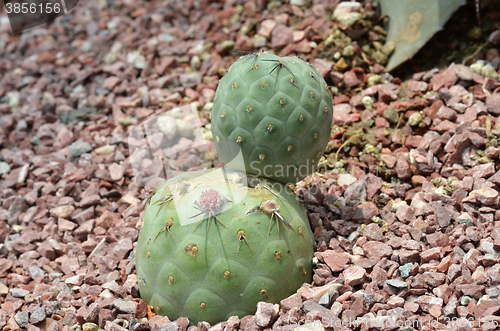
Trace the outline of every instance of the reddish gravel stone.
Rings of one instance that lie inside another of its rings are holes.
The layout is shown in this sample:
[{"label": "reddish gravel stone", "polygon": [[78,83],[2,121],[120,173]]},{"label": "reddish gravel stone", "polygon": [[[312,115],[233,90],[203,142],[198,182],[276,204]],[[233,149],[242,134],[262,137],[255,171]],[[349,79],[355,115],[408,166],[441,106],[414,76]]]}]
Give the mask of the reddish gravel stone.
[{"label": "reddish gravel stone", "polygon": [[398,207],[398,208],[395,215],[401,222],[406,223],[410,223],[416,220],[415,213],[414,215],[414,210],[415,209],[410,206],[406,205],[402,205]]},{"label": "reddish gravel stone", "polygon": [[442,134],[446,132],[455,131],[457,124],[446,119],[434,126],[434,130]]},{"label": "reddish gravel stone", "polygon": [[474,178],[486,178],[492,176],[495,172],[495,167],[493,163],[485,163],[487,164],[478,165],[473,167],[467,171],[468,172],[466,173]]},{"label": "reddish gravel stone", "polygon": [[410,90],[414,92],[426,92],[428,88],[428,84],[425,82],[412,80],[408,82],[407,87]]},{"label": "reddish gravel stone", "polygon": [[280,305],[282,309],[286,312],[292,309],[293,308],[298,308],[301,306],[302,302],[301,296],[300,295],[296,293],[297,294],[292,295],[287,298],[280,301]]},{"label": "reddish gravel stone", "polygon": [[111,91],[120,83],[120,79],[119,78],[115,76],[111,76],[111,77],[106,78],[103,83],[103,88],[108,90]]},{"label": "reddish gravel stone", "polygon": [[430,247],[443,247],[447,245],[448,245],[449,236],[441,232],[436,232],[434,233],[428,234],[426,237],[427,243],[428,243]]},{"label": "reddish gravel stone", "polygon": [[496,302],[492,300],[481,300],[481,301],[474,309],[474,317],[479,320],[480,319],[486,316],[493,315],[497,315],[500,311],[500,305]]},{"label": "reddish gravel stone", "polygon": [[354,286],[361,284],[364,281],[366,272],[365,269],[364,269],[357,265],[353,265],[346,269],[343,273],[345,279],[344,283],[345,285]]},{"label": "reddish gravel stone", "polygon": [[397,157],[395,168],[398,178],[402,180],[410,180],[411,178],[412,173],[411,175],[410,165],[406,157],[401,154]]},{"label": "reddish gravel stone", "polygon": [[122,179],[124,175],[125,171],[125,167],[116,163],[114,163],[109,166],[109,170],[110,178],[114,181],[118,181]]},{"label": "reddish gravel stone", "polygon": [[66,231],[70,231],[74,230],[77,226],[78,225],[70,221],[66,220],[62,218],[59,218],[58,221],[58,227],[59,231],[65,232]]},{"label": "reddish gravel stone", "polygon": [[100,198],[99,195],[96,194],[96,195],[89,196],[82,199],[79,204],[79,207],[84,208],[90,207],[90,206],[98,204],[100,202]]},{"label": "reddish gravel stone", "polygon": [[397,95],[390,89],[395,85],[388,84],[384,84],[386,85],[378,85],[378,89],[377,87],[379,99],[385,102],[389,102],[397,100]]},{"label": "reddish gravel stone", "polygon": [[436,272],[424,272],[422,275],[426,284],[430,286],[432,288],[434,288],[444,283],[446,279],[446,275],[442,273]]},{"label": "reddish gravel stone", "polygon": [[279,24],[272,30],[271,37],[271,45],[273,49],[278,49],[283,47],[293,42],[293,30],[289,27],[285,25]]},{"label": "reddish gravel stone", "polygon": [[356,74],[354,71],[348,71],[344,73],[343,78],[344,82],[348,88],[352,88],[355,87],[361,83]]},{"label": "reddish gravel stone", "polygon": [[471,296],[472,297],[477,299],[481,298],[485,291],[485,286],[481,285],[471,284],[461,284],[456,286],[457,291],[463,295]]},{"label": "reddish gravel stone", "polygon": [[397,296],[392,296],[387,302],[388,306],[391,308],[403,307],[405,303],[405,299],[401,297]]},{"label": "reddish gravel stone", "polygon": [[375,117],[375,124],[377,128],[386,128],[390,126],[390,124],[385,118],[381,117],[377,117],[376,119]]},{"label": "reddish gravel stone", "polygon": [[448,72],[442,73],[434,74],[430,80],[430,82],[433,86],[433,91],[437,91],[443,87],[447,87],[448,88],[455,84],[457,80],[457,76],[454,71],[446,71]]},{"label": "reddish gravel stone", "polygon": [[90,207],[77,213],[75,212],[72,216],[73,219],[75,220],[80,224],[94,217],[95,213],[95,209],[94,207]]},{"label": "reddish gravel stone", "polygon": [[50,210],[50,214],[53,216],[60,218],[66,218],[70,217],[75,209],[73,206],[69,205],[65,205],[63,206],[59,206],[54,208]]},{"label": "reddish gravel stone", "polygon": [[418,297],[415,301],[420,307],[424,312],[428,312],[429,313],[433,306],[436,306],[440,308],[443,306],[443,300],[439,298],[428,295],[425,295]]},{"label": "reddish gravel stone", "polygon": [[465,202],[469,202],[483,204],[489,206],[491,206],[498,205],[499,201],[499,192],[496,190],[492,188],[483,188],[485,189],[480,189],[472,191],[470,195],[461,201]]},{"label": "reddish gravel stone", "polygon": [[362,246],[364,247],[362,247],[364,251],[366,256],[370,259],[371,258],[380,259],[384,257],[388,257],[392,255],[392,250],[390,246],[386,244],[374,241],[369,241]]},{"label": "reddish gravel stone", "polygon": [[422,252],[420,255],[421,262],[424,263],[428,262],[432,260],[439,260],[442,251],[441,247],[435,247],[430,249],[429,249]]},{"label": "reddish gravel stone", "polygon": [[486,97],[486,102],[487,111],[492,114],[495,115],[500,115],[500,93],[494,93]]},{"label": "reddish gravel stone", "polygon": [[337,112],[333,114],[333,124],[336,125],[340,126],[347,125],[351,124],[353,121],[351,117],[347,114],[343,112]]},{"label": "reddish gravel stone", "polygon": [[348,114],[349,114],[352,112],[353,108],[350,104],[344,103],[340,103],[333,106],[333,108],[334,114],[338,112],[342,112]]},{"label": "reddish gravel stone", "polygon": [[258,31],[259,34],[267,38],[269,38],[274,29],[277,25],[276,21],[275,21],[271,19],[266,19],[261,22],[260,27]]},{"label": "reddish gravel stone", "polygon": [[391,155],[382,155],[381,158],[382,161],[386,164],[388,168],[392,168],[396,165],[397,159],[397,158]]},{"label": "reddish gravel stone", "polygon": [[105,323],[105,328],[106,330],[115,331],[125,331],[128,329],[121,327],[121,326],[117,324],[112,322],[112,321],[107,320]]},{"label": "reddish gravel stone", "polygon": [[326,79],[329,76],[333,66],[333,63],[323,60],[319,58],[315,58],[312,62],[312,64],[317,71]]},{"label": "reddish gravel stone", "polygon": [[467,66],[460,64],[455,64],[453,67],[453,69],[457,75],[458,78],[464,80],[469,81],[473,79],[473,75],[474,73],[473,69],[468,66]]},{"label": "reddish gravel stone", "polygon": [[420,259],[420,255],[418,251],[408,250],[406,250],[402,249],[397,252],[399,259],[400,264],[403,265],[408,263],[412,263],[419,262]]},{"label": "reddish gravel stone", "polygon": [[322,253],[322,257],[325,262],[332,271],[333,272],[340,272],[346,269],[347,265],[350,261],[348,253],[338,253],[331,250],[328,250]]},{"label": "reddish gravel stone", "polygon": [[136,307],[137,307],[137,303],[133,301],[125,301],[121,299],[117,299],[112,302],[113,306],[118,310],[125,313],[131,314],[135,313]]},{"label": "reddish gravel stone", "polygon": [[409,301],[405,301],[404,305],[404,309],[410,311],[410,312],[415,313],[417,312],[419,308],[419,304],[414,302]]},{"label": "reddish gravel stone", "polygon": [[445,106],[442,106],[438,111],[436,114],[437,118],[444,120],[455,121],[457,118],[457,112],[452,109]]},{"label": "reddish gravel stone", "polygon": [[373,223],[368,225],[363,229],[363,234],[368,240],[377,241],[382,241],[384,237],[379,225]]},{"label": "reddish gravel stone", "polygon": [[271,322],[277,318],[279,310],[279,306],[277,305],[278,304],[274,305],[270,303],[260,302],[257,305],[257,310],[255,314],[255,322],[258,326],[263,327],[268,326]]}]

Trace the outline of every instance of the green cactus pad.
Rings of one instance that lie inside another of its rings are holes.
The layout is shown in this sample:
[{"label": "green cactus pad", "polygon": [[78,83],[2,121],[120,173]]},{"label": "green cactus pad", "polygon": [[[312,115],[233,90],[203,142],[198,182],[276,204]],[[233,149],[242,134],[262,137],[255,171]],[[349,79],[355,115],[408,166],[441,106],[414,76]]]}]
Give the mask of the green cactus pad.
[{"label": "green cactus pad", "polygon": [[280,183],[247,176],[243,173],[220,168],[196,172],[188,172],[166,181],[155,188],[146,208],[143,222],[136,248],[136,267],[141,297],[159,314],[168,316],[171,321],[185,315],[194,326],[200,321],[206,321],[213,325],[234,315],[241,317],[255,312],[258,301],[277,303],[293,293],[305,282],[309,283],[312,279],[312,261],[314,250],[314,239],[305,210],[293,193]]},{"label": "green cactus pad", "polygon": [[323,78],[309,63],[297,57],[281,57],[268,53],[254,53],[242,57],[233,63],[220,81],[216,93],[211,116],[212,131],[216,149],[222,161],[227,164],[234,159],[240,150],[244,161],[240,164],[227,165],[232,168],[275,180],[284,183],[295,183],[314,171],[330,137],[333,111],[331,95]]}]

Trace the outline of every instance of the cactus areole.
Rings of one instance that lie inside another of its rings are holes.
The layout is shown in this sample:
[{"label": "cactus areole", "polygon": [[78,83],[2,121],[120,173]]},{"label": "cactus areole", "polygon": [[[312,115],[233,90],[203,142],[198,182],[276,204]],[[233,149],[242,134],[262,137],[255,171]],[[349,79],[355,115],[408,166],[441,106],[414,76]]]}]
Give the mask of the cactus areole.
[{"label": "cactus areole", "polygon": [[[247,172],[288,184],[297,182],[314,171],[323,153],[330,138],[333,111],[332,98],[325,81],[312,65],[297,57],[281,57],[268,53],[254,53],[243,56],[233,63],[220,81],[216,91],[211,117],[212,133],[216,148],[222,161],[233,169]],[[232,162],[240,151],[244,162]]]},{"label": "cactus areole", "polygon": [[314,250],[314,238],[304,209],[293,193],[280,183],[261,179],[247,181],[248,174],[219,168],[202,171],[185,173],[164,182],[157,181],[147,205],[136,248],[136,267],[141,297],[159,314],[168,316],[172,321],[185,315],[194,326],[200,321],[206,321],[212,325],[235,315],[240,317],[255,313],[258,301],[277,303],[293,293],[305,282],[309,283],[312,279],[312,261]]}]

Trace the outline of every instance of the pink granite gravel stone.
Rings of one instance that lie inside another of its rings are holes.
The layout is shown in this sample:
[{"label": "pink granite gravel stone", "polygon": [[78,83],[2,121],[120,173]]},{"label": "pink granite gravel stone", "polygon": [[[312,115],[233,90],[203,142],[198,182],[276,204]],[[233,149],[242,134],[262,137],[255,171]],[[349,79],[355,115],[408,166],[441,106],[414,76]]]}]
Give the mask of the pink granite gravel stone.
[{"label": "pink granite gravel stone", "polygon": [[386,164],[389,169],[392,169],[396,165],[397,159],[395,156],[391,155],[390,155],[385,154],[380,157],[382,161]]},{"label": "pink granite gravel stone", "polygon": [[345,285],[354,286],[358,285],[364,282],[365,278],[366,270],[357,265],[353,265],[343,271],[344,279],[345,277],[344,283]]},{"label": "pink granite gravel stone", "polygon": [[419,304],[420,308],[425,312],[429,313],[433,306],[436,306],[440,308],[443,306],[443,300],[439,298],[432,296],[428,295],[424,295],[419,297],[414,301]]},{"label": "pink granite gravel stone", "polygon": [[436,114],[436,116],[440,119],[445,120],[454,121],[457,119],[457,115],[456,111],[448,107],[444,106],[441,106]]},{"label": "pink granite gravel stone", "polygon": [[437,91],[443,87],[449,88],[457,82],[457,76],[454,71],[446,71],[446,72],[433,75],[430,81],[430,82],[433,86],[433,91]]},{"label": "pink granite gravel stone", "polygon": [[392,84],[386,84],[382,85],[378,85],[378,89],[377,87],[379,99],[380,100],[387,103],[397,100],[397,96],[395,92],[391,90]]},{"label": "pink granite gravel stone", "polygon": [[499,192],[493,188],[485,188],[483,189],[473,190],[468,197],[462,200],[464,202],[470,202],[483,204],[489,206],[493,206],[498,205],[499,201]]},{"label": "pink granite gravel stone", "polygon": [[354,71],[346,71],[343,76],[343,80],[345,84],[348,88],[353,88],[359,85],[361,82]]},{"label": "pink granite gravel stone", "polygon": [[401,297],[397,296],[392,296],[387,302],[387,303],[390,309],[391,308],[403,307],[405,303],[405,299]]},{"label": "pink granite gravel stone", "polygon": [[487,111],[492,114],[497,116],[500,115],[500,93],[494,93],[486,97],[486,102]]},{"label": "pink granite gravel stone", "polygon": [[279,307],[279,305],[270,303],[260,302],[257,305],[257,310],[255,314],[255,322],[258,326],[262,327],[266,327],[267,326],[274,320],[278,317]]},{"label": "pink granite gravel stone", "polygon": [[371,258],[380,259],[384,257],[388,257],[392,255],[393,251],[391,247],[388,245],[384,243],[373,241],[369,241],[362,246],[366,256],[370,259]]},{"label": "pink granite gravel stone", "polygon": [[122,179],[126,170],[124,166],[116,163],[114,163],[109,166],[109,174],[112,180],[114,181],[118,181]]},{"label": "pink granite gravel stone", "polygon": [[486,164],[481,164],[473,167],[468,170],[467,174],[475,178],[486,178],[492,176],[495,172],[496,171],[495,167],[493,163],[484,163]]},{"label": "pink granite gravel stone", "polygon": [[483,317],[491,315],[497,315],[500,311],[500,305],[496,302],[493,300],[481,300],[481,301],[474,309],[474,317],[477,319],[483,318]]},{"label": "pink granite gravel stone", "polygon": [[371,223],[364,228],[362,233],[368,240],[377,241],[383,241],[383,234],[381,230],[379,225],[374,223]]},{"label": "pink granite gravel stone", "polygon": [[396,211],[396,216],[401,222],[406,223],[410,223],[416,220],[415,214],[414,213],[415,211],[413,207],[406,205],[400,205]]},{"label": "pink granite gravel stone", "polygon": [[340,272],[347,268],[347,264],[348,265],[350,260],[349,258],[349,254],[344,252],[345,253],[338,253],[331,250],[326,250],[328,251],[322,252],[322,257],[325,262],[332,271],[333,272]]},{"label": "pink granite gravel stone", "polygon": [[350,104],[346,103],[341,103],[333,106],[333,110],[334,114],[339,112],[343,112],[344,113],[349,114],[352,112],[353,108]]},{"label": "pink granite gravel stone", "polygon": [[335,125],[342,126],[350,124],[354,121],[352,119],[347,113],[343,112],[337,112],[333,114],[333,124]]},{"label": "pink granite gravel stone", "polygon": [[417,92],[426,92],[428,88],[428,84],[426,82],[413,80],[408,82],[407,87],[410,91]]},{"label": "pink granite gravel stone", "polygon": [[111,91],[119,84],[121,80],[117,77],[116,76],[113,76],[106,78],[103,83],[103,88],[108,90]]},{"label": "pink granite gravel stone", "polygon": [[397,158],[395,169],[398,177],[402,180],[410,180],[411,178],[411,174],[410,165],[406,157],[400,154]]},{"label": "pink granite gravel stone", "polygon": [[273,30],[272,28],[271,39],[271,47],[274,49],[278,49],[290,44],[293,42],[293,30],[289,27],[285,25],[281,24],[278,24]]},{"label": "pink granite gravel stone", "polygon": [[458,78],[462,80],[469,81],[473,79],[473,75],[474,73],[473,69],[468,66],[467,66],[460,64],[456,64],[452,67],[455,72]]},{"label": "pink granite gravel stone", "polygon": [[59,218],[68,218],[71,216],[75,209],[76,208],[71,205],[62,205],[64,206],[59,206],[51,209],[50,212],[51,215],[56,217]]},{"label": "pink granite gravel stone", "polygon": [[280,301],[280,305],[281,307],[285,312],[290,310],[293,308],[300,308],[301,303],[302,305],[302,300],[300,295],[297,293],[296,293]]},{"label": "pink granite gravel stone", "polygon": [[446,132],[453,131],[455,131],[457,124],[453,122],[446,119],[434,126],[434,130],[442,134]]},{"label": "pink granite gravel stone", "polygon": [[329,62],[319,58],[315,58],[312,62],[312,64],[317,71],[325,78],[329,77],[331,71],[333,66],[333,62]]},{"label": "pink granite gravel stone", "polygon": [[441,272],[446,273],[449,267],[450,267],[453,262],[451,255],[448,255],[442,259],[438,265],[436,270],[439,272]]}]

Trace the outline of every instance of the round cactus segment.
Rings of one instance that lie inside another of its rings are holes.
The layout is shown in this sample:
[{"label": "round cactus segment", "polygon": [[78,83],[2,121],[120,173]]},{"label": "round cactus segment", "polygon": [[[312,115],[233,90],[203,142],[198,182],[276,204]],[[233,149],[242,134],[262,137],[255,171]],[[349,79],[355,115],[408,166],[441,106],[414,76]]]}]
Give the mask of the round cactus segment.
[{"label": "round cactus segment", "polygon": [[242,316],[255,313],[258,301],[277,303],[293,293],[304,283],[310,283],[312,279],[312,261],[314,250],[314,239],[305,210],[293,192],[281,183],[226,169],[217,169],[185,173],[168,180],[155,190],[147,205],[136,248],[136,267],[141,297],[159,314],[168,316],[171,321],[185,315],[194,326],[200,321],[206,321],[213,325],[234,315]]},{"label": "round cactus segment", "polygon": [[[243,157],[243,163],[238,163],[235,169],[272,179],[286,184],[295,183],[314,171],[330,139],[333,110],[331,95],[323,78],[309,63],[297,57],[281,57],[268,53],[254,53],[243,56],[232,64],[220,82],[217,88],[211,116],[211,125],[216,148],[222,161],[227,164],[236,156],[234,150],[226,147],[225,142],[237,143]],[[293,145],[282,143],[287,140],[301,142]],[[243,128],[244,134],[240,133]]]}]

